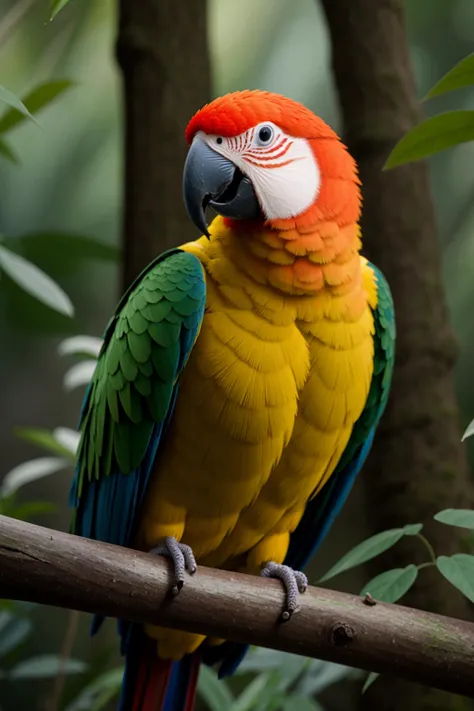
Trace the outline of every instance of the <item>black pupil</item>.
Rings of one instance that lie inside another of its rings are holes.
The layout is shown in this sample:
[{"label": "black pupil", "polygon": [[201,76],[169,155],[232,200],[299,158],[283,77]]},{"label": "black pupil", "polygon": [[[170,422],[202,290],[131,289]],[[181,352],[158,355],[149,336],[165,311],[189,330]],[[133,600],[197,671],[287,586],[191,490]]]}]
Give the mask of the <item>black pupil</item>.
[{"label": "black pupil", "polygon": [[261,142],[268,142],[272,136],[272,132],[271,128],[267,127],[262,127],[259,132],[259,138]]},{"label": "black pupil", "polygon": [[218,137],[216,140],[217,144],[222,144],[223,140],[221,137]]}]

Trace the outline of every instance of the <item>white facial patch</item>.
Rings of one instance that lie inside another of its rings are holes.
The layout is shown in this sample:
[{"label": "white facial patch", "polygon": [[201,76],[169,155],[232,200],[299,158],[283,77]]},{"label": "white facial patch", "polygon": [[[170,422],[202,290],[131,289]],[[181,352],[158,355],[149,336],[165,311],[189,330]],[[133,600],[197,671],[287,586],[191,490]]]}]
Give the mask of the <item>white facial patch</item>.
[{"label": "white facial patch", "polygon": [[267,219],[282,219],[294,217],[306,211],[314,202],[320,189],[321,177],[319,167],[309,144],[306,139],[292,137],[286,134],[272,122],[264,122],[235,137],[229,138],[206,134],[201,131],[196,135],[212,149],[235,164],[251,181],[263,213]]}]

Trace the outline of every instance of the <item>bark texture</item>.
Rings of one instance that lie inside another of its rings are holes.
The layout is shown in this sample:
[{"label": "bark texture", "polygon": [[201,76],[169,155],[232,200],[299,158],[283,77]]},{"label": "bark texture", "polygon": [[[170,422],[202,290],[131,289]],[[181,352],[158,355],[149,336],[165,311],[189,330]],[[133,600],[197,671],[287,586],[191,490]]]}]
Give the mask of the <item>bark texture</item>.
[{"label": "bark texture", "polygon": [[124,289],[146,264],[161,252],[196,236],[195,230],[186,215],[182,198],[182,171],[187,150],[184,138],[184,130],[192,114],[210,99],[210,75],[207,42],[206,0],[120,0],[119,29],[116,50],[123,77],[125,118],[124,223],[123,229],[124,263],[123,283]]},{"label": "bark texture", "polygon": [[299,611],[287,622],[280,621],[284,605],[284,592],[280,581],[202,567],[194,576],[188,575],[179,596],[170,595],[170,563],[162,558],[116,546],[105,544],[0,516],[0,587],[8,598],[65,606],[110,617],[160,625],[277,649],[382,672],[392,672],[470,696],[474,695],[472,644],[474,633],[474,624],[403,607],[385,604],[325,589],[310,587],[301,598]]},{"label": "bark texture", "polygon": [[[367,513],[374,532],[409,523],[424,522],[425,533],[439,556],[463,551],[463,530],[448,528],[431,520],[434,513],[447,507],[470,507],[474,501],[459,429],[453,379],[456,347],[445,304],[433,206],[426,164],[420,162],[382,173],[382,166],[396,142],[421,118],[409,56],[402,0],[322,0],[332,38],[334,71],[343,114],[346,143],[359,164],[364,196],[363,229],[365,254],[380,267],[388,279],[394,295],[397,320],[397,352],[392,394],[363,477],[367,499]],[[474,708],[474,703],[394,679],[380,679],[360,700],[363,711],[447,711]],[[472,616],[468,602],[433,569],[422,570],[417,584],[405,599],[408,605],[468,619]],[[426,559],[426,551],[408,536],[372,567],[371,574]]]}]

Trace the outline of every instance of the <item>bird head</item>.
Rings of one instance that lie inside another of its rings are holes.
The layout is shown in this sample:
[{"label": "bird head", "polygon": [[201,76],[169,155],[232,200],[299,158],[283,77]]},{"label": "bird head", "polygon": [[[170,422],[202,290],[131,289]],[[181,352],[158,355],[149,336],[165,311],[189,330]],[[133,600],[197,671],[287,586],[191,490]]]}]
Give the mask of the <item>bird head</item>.
[{"label": "bird head", "polygon": [[205,211],[208,206],[222,216],[236,220],[256,219],[280,230],[292,229],[297,225],[309,226],[319,221],[334,221],[341,225],[358,222],[360,210],[360,192],[355,163],[336,134],[324,121],[303,105],[280,95],[261,91],[242,91],[225,95],[206,105],[193,116],[186,129],[186,138],[190,146],[184,169],[183,184],[184,201],[190,218],[203,233],[209,236]]}]

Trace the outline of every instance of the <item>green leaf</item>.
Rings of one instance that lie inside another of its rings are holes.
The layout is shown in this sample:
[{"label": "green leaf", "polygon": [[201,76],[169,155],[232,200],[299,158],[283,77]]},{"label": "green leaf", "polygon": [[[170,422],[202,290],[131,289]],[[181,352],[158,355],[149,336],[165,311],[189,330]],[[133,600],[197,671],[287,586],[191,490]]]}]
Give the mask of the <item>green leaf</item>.
[{"label": "green leaf", "polygon": [[269,675],[263,673],[254,678],[246,687],[237,699],[233,702],[228,711],[251,711],[267,694],[267,688],[269,679]]},{"label": "green leaf", "polygon": [[45,457],[27,461],[13,468],[4,478],[0,487],[0,495],[3,497],[10,495],[26,484],[27,484],[59,471],[70,465],[69,461],[65,459],[56,457]]},{"label": "green leaf", "polygon": [[[62,430],[67,428],[58,428],[52,432],[51,430],[36,428],[14,428],[14,434],[21,439],[37,446],[44,450],[63,457],[67,457],[74,461],[75,459],[75,451],[73,452],[70,446],[65,446],[64,441],[61,440]],[[69,432],[75,432],[71,430],[66,430]]]},{"label": "green leaf", "polygon": [[419,524],[413,524],[403,528],[392,529],[377,534],[357,545],[340,559],[318,582],[323,582],[343,572],[348,570],[376,557],[390,548],[395,544],[405,535],[416,535],[421,529]]},{"label": "green leaf", "polygon": [[0,139],[0,155],[1,155],[12,163],[17,164],[19,163],[19,159],[15,153],[6,141]]},{"label": "green leaf", "polygon": [[474,510],[462,509],[446,509],[435,514],[434,518],[435,520],[448,525],[474,530]]},{"label": "green leaf", "polygon": [[37,267],[20,256],[0,245],[0,266],[6,274],[24,290],[44,303],[59,312],[72,317],[74,313],[74,308],[69,298],[57,284],[48,276]]},{"label": "green leaf", "polygon": [[379,673],[371,672],[370,672],[367,677],[362,688],[362,689],[361,693],[364,694],[368,689],[376,680],[380,675]]},{"label": "green leaf", "polygon": [[73,273],[74,264],[80,260],[93,260],[116,263],[120,260],[121,250],[115,245],[106,243],[100,240],[84,235],[51,231],[52,232],[33,232],[19,236],[7,238],[3,242],[5,246],[16,252],[20,252],[33,262],[37,262],[46,255],[57,272]]},{"label": "green leaf", "polygon": [[414,161],[422,159],[459,144],[474,140],[474,110],[457,110],[443,113],[424,121],[406,134],[396,145],[390,154],[383,169],[390,169]]},{"label": "green leaf", "polygon": [[87,665],[82,661],[70,658],[66,660],[62,660],[58,655],[41,655],[23,661],[16,665],[9,673],[9,677],[14,680],[23,679],[37,679],[50,678],[56,676],[61,669],[64,674],[79,674],[86,671]]},{"label": "green leaf", "polygon": [[15,109],[21,115],[30,119],[38,125],[36,119],[33,117],[28,109],[17,96],[8,90],[4,87],[0,85],[0,100],[3,101]]},{"label": "green leaf", "polygon": [[303,677],[298,683],[297,688],[298,693],[307,696],[318,695],[327,688],[349,677],[355,678],[360,675],[360,671],[341,665],[335,663],[318,660],[311,660]]},{"label": "green leaf", "polygon": [[72,354],[92,357],[97,358],[102,347],[103,343],[103,339],[85,335],[78,335],[66,339],[61,342],[58,348],[59,354],[63,356]]},{"label": "green leaf", "polygon": [[323,707],[315,700],[301,695],[290,695],[284,702],[282,707],[283,711],[324,711]]},{"label": "green leaf", "polygon": [[403,529],[404,535],[413,536],[418,535],[421,531],[423,528],[423,524],[419,523],[417,524],[409,524],[403,527]]},{"label": "green leaf", "polygon": [[463,554],[456,554],[451,557],[443,556],[437,557],[437,566],[442,575],[467,597],[472,602],[474,602],[474,556]]},{"label": "green leaf", "polygon": [[64,376],[63,383],[66,390],[69,391],[81,386],[88,385],[94,373],[97,364],[96,360],[85,360],[76,364],[69,369]]},{"label": "green leaf", "polygon": [[3,657],[17,648],[30,634],[32,630],[32,624],[30,620],[23,618],[18,618],[7,612],[0,612],[0,657]]},{"label": "green leaf", "polygon": [[120,667],[105,672],[96,678],[89,684],[81,690],[80,694],[66,707],[65,711],[101,711],[113,698],[119,694],[123,676],[124,667]]},{"label": "green leaf", "polygon": [[53,429],[53,436],[58,443],[68,452],[72,460],[75,461],[80,438],[80,433],[69,428],[61,427]]},{"label": "green leaf", "polygon": [[412,564],[402,568],[398,568],[390,570],[376,576],[368,583],[363,588],[360,594],[364,597],[368,592],[376,600],[386,602],[393,603],[400,599],[413,585],[418,575],[418,570],[416,566]]},{"label": "green leaf", "polygon": [[474,435],[474,420],[472,420],[466,429],[462,437],[461,441],[463,441],[467,438],[473,435]]},{"label": "green leaf", "polygon": [[8,513],[9,517],[24,521],[27,521],[38,515],[56,512],[59,508],[51,502],[35,501],[33,502],[27,502],[11,508]]},{"label": "green leaf", "polygon": [[[23,100],[23,104],[27,111],[29,116],[33,113],[37,112],[55,100],[60,95],[71,88],[75,84],[66,80],[61,80],[44,83],[33,89]],[[4,133],[16,127],[25,121],[25,116],[24,112],[20,112],[17,107],[11,109],[0,118],[0,133]]]},{"label": "green leaf", "polygon": [[447,92],[463,88],[474,85],[474,54],[470,54],[456,65],[439,80],[429,92],[425,98],[425,100],[441,95]]},{"label": "green leaf", "polygon": [[50,9],[50,16],[49,20],[52,21],[59,12],[68,4],[69,0],[51,0]]},{"label": "green leaf", "polygon": [[226,682],[218,679],[216,674],[213,670],[206,666],[201,666],[198,684],[198,691],[201,696],[209,707],[210,711],[221,711],[224,709],[230,709],[235,700]]}]

